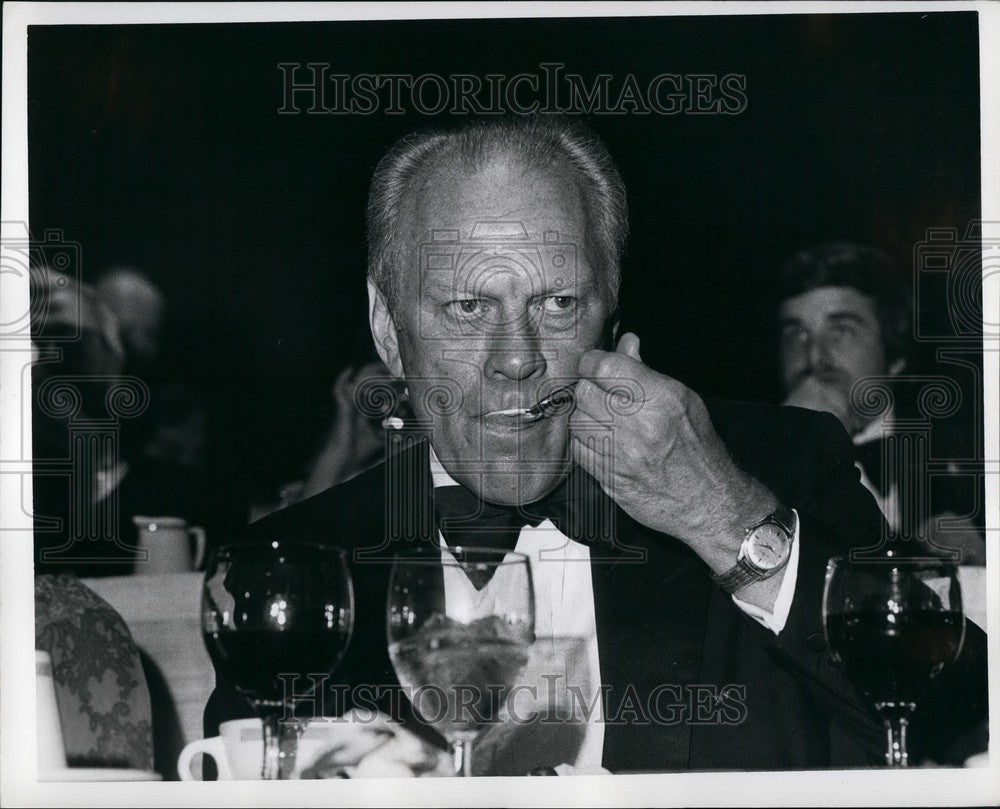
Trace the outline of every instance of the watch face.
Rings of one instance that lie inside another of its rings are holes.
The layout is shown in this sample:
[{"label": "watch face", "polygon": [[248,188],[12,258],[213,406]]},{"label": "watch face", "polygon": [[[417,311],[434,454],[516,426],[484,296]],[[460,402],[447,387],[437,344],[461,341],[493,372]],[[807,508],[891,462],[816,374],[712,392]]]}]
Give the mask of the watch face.
[{"label": "watch face", "polygon": [[746,544],[746,558],[754,566],[764,571],[771,570],[780,565],[786,560],[790,547],[790,539],[784,530],[776,525],[768,523],[755,529],[747,539]]}]

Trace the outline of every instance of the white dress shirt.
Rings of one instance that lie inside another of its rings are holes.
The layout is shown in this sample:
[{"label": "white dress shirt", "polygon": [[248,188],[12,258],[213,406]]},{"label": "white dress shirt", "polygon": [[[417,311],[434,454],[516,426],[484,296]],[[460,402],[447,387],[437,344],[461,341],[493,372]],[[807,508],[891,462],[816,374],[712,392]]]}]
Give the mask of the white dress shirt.
[{"label": "white dress shirt", "polygon": [[[540,701],[552,694],[553,683],[557,683],[562,695],[569,686],[579,689],[594,709],[588,716],[580,716],[586,726],[574,761],[565,762],[580,769],[600,766],[603,755],[604,727],[600,691],[601,681],[589,547],[566,537],[547,519],[534,527],[524,526],[513,551],[526,555],[530,561],[536,612],[536,670],[527,672],[523,678],[535,689]],[[491,614],[504,600],[504,567],[500,568],[487,585],[478,592],[458,567],[446,568],[445,585],[446,609],[450,617],[466,620]],[[732,597],[738,607],[777,635],[784,627],[793,599],[798,563],[798,523],[789,559],[772,613]],[[431,470],[434,487],[458,485],[445,470],[431,448]],[[448,553],[447,544],[439,531],[442,553]],[[543,762],[551,766],[564,762]]]},{"label": "white dress shirt", "polygon": [[[856,461],[855,466],[859,469],[862,483],[873,495],[892,532],[896,532],[900,530],[902,523],[897,484],[895,480],[891,480],[884,495],[870,479],[861,463]],[[861,446],[868,443],[882,440],[890,431],[884,425],[893,423],[894,417],[894,412],[891,408],[885,415],[872,421],[860,432],[851,437],[855,446]]]}]

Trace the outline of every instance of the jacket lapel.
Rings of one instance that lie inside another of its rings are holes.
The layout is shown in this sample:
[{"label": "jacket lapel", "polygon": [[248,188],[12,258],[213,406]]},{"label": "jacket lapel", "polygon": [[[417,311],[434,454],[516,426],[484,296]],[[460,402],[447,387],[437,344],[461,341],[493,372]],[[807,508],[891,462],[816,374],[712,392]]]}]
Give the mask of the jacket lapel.
[{"label": "jacket lapel", "polygon": [[[687,769],[689,763],[692,699],[701,676],[710,588],[700,560],[680,541],[652,532],[637,524],[618,508],[611,540],[592,557],[592,578],[604,704],[605,729],[603,763],[610,771]],[[643,655],[635,655],[636,648],[646,650]]]}]

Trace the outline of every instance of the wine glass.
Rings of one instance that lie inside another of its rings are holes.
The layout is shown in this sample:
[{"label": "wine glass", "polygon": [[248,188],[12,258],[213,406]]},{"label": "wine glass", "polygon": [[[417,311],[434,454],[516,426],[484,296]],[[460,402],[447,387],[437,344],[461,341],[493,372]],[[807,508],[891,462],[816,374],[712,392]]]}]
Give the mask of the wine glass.
[{"label": "wine glass", "polygon": [[[416,713],[439,730],[449,743],[457,775],[472,776],[472,744],[486,725],[500,721],[507,695],[527,663],[534,638],[535,609],[529,560],[524,554],[475,547],[437,548],[422,546],[394,560],[387,600],[387,632],[389,655],[400,682],[407,690]],[[488,585],[483,581],[492,574]]]},{"label": "wine glass", "polygon": [[854,685],[873,703],[885,725],[888,767],[908,767],[907,733],[911,715],[943,670],[957,659],[962,647],[965,625],[956,566],[939,560],[909,559],[891,550],[877,559],[852,560],[847,557],[830,558],[827,567],[823,607],[824,629],[833,660],[840,665]]},{"label": "wine glass", "polygon": [[202,630],[207,649],[218,671],[246,697],[263,720],[264,744],[262,779],[289,778],[294,767],[295,746],[303,725],[293,720],[295,703],[309,696],[338,665],[350,641],[354,615],[353,590],[345,553],[338,548],[315,542],[275,540],[266,543],[225,545],[215,550],[206,569],[202,597]]}]

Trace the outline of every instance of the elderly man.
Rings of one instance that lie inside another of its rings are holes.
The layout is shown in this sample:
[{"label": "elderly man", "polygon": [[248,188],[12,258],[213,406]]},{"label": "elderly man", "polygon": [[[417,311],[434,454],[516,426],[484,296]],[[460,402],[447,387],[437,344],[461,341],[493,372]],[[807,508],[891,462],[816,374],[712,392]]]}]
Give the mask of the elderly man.
[{"label": "elderly man", "polygon": [[[582,644],[558,669],[594,708],[584,717],[584,731],[571,748],[536,745],[504,772],[523,774],[534,766],[605,767],[610,770],[761,769],[867,765],[880,759],[880,730],[868,708],[828,660],[819,616],[825,561],[852,543],[869,544],[882,530],[879,509],[858,480],[849,441],[834,419],[798,410],[721,403],[708,407],[692,390],[643,364],[638,336],[629,333],[610,346],[627,223],[624,186],[611,158],[590,131],[577,124],[534,118],[489,122],[408,137],[391,149],[375,171],[369,205],[369,303],[371,328],[381,357],[392,374],[405,380],[416,427],[401,430],[400,450],[382,466],[253,525],[255,539],[322,537],[354,548],[355,636],[335,679],[352,685],[396,683],[385,644],[386,559],[408,541],[442,547],[487,542],[524,552],[532,561],[537,639],[573,637]],[[575,405],[535,420],[522,413],[548,394],[573,383]],[[222,682],[206,712],[206,727],[239,710]],[[488,578],[475,584],[486,599],[494,583]]]},{"label": "elderly man", "polygon": [[[873,493],[892,530],[914,532],[940,549],[960,549],[964,564],[985,565],[984,527],[959,516],[977,512],[978,500],[966,475],[939,476],[929,485],[900,492],[900,481],[907,473],[890,467],[888,475],[882,472],[889,432],[883,423],[905,418],[914,407],[898,391],[894,410],[884,418],[867,417],[851,404],[851,389],[865,378],[885,379],[899,377],[908,364],[911,336],[911,300],[888,257],[870,247],[844,242],[826,242],[797,252],[786,261],[778,277],[781,374],[786,393],[784,404],[833,413],[852,437],[863,484]],[[949,424],[936,423],[933,454],[939,458],[955,452]],[[908,474],[919,485],[923,479],[911,469]],[[980,506],[976,518],[984,516]]]}]

